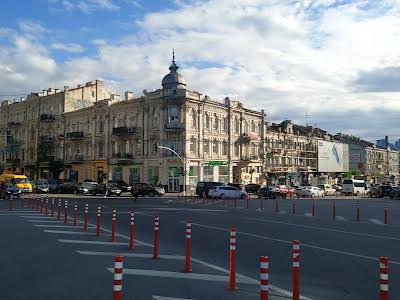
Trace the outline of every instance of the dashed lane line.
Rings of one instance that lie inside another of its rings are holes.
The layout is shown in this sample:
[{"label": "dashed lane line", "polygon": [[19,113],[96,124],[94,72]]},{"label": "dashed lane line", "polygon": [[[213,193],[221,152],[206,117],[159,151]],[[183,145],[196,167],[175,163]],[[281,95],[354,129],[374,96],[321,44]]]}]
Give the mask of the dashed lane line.
[{"label": "dashed lane line", "polygon": [[61,231],[55,230],[43,230],[44,232],[49,233],[60,234],[77,235],[95,235],[95,233],[84,232],[80,231],[81,232],[77,231],[63,231],[59,230]]},{"label": "dashed lane line", "polygon": [[[60,225],[38,224],[34,224],[35,227],[46,228],[60,228],[77,229],[82,229],[81,227],[70,225]],[[88,227],[88,231],[89,230],[95,229],[92,227]]]},{"label": "dashed lane line", "polygon": [[[322,247],[304,243],[301,243],[301,246],[304,247],[321,250],[323,251],[335,253],[360,258],[376,261],[380,260],[379,259],[379,258],[348,252]],[[249,236],[262,239],[288,244],[292,244],[292,241],[285,240],[277,238],[275,238],[248,233],[240,231],[237,231],[237,233],[245,236]],[[222,228],[214,226],[205,225],[197,223],[192,223],[193,226],[203,227],[206,228],[229,232],[231,230],[224,228]],[[400,265],[400,262],[396,261],[390,261],[391,264]],[[186,223],[186,221],[179,221],[182,223]]]},{"label": "dashed lane line", "polygon": [[[76,252],[82,255],[101,256],[115,256],[120,255],[124,257],[145,258],[153,258],[153,254],[129,253],[131,252],[124,253],[116,252],[109,252],[93,251],[89,251],[77,250]],[[184,256],[176,255],[159,255],[159,257],[163,259],[176,260],[184,260],[185,258]],[[124,275],[125,273],[125,268],[124,270]]]},{"label": "dashed lane line", "polygon": [[[119,246],[126,246],[130,244],[126,242],[114,242],[108,241],[110,242],[104,241],[94,241],[80,240],[62,239],[58,239],[58,241],[62,243],[79,244],[87,244],[100,245]],[[144,246],[141,242],[135,241],[135,247],[140,246]]]},{"label": "dashed lane line", "polygon": [[346,234],[358,236],[362,236],[375,238],[392,240],[396,241],[400,241],[400,238],[390,237],[385,236],[375,235],[364,233],[355,232],[336,229],[334,229],[319,227],[307,225],[297,224],[279,221],[275,221],[256,218],[247,218],[245,219],[251,220],[258,221],[275,224],[284,225],[303,228],[319,230]]},{"label": "dashed lane line", "polygon": [[156,295],[152,295],[152,298],[156,300],[196,300],[192,298],[184,298],[168,297]]},{"label": "dashed lane line", "polygon": [[375,224],[379,225],[383,225],[385,224],[381,221],[377,219],[369,219],[369,221]]}]

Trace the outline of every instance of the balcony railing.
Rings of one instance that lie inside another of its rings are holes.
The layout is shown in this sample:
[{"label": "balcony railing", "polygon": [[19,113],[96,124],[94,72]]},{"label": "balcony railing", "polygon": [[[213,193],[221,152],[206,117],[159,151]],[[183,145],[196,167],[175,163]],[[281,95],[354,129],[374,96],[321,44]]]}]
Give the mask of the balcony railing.
[{"label": "balcony railing", "polygon": [[133,159],[133,155],[128,153],[114,153],[113,155],[112,153],[112,158],[119,159]]},{"label": "balcony railing", "polygon": [[15,127],[19,127],[20,126],[20,122],[8,122],[8,127],[15,128]]},{"label": "balcony railing", "polygon": [[6,158],[6,163],[18,164],[20,163],[20,159],[18,158]]},{"label": "balcony railing", "polygon": [[70,132],[66,134],[66,138],[69,139],[81,139],[85,136],[84,135],[83,131],[76,131],[74,132]]},{"label": "balcony railing", "polygon": [[116,127],[112,129],[112,134],[115,135],[119,136],[123,135],[127,135],[132,134],[137,132],[137,131],[135,127],[129,127],[123,126],[121,127]]},{"label": "balcony railing", "polygon": [[169,122],[171,123],[166,123],[165,125],[165,129],[168,130],[184,130],[185,128],[184,129],[184,125],[183,123],[173,122]]},{"label": "balcony railing", "polygon": [[55,116],[51,114],[41,114],[40,117],[40,121],[43,122],[54,122],[55,120]]}]

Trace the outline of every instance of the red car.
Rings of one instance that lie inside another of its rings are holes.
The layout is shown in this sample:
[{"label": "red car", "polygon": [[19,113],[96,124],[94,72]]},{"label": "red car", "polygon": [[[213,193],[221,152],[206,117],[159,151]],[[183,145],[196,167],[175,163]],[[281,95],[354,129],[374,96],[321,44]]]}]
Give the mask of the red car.
[{"label": "red car", "polygon": [[291,188],[284,185],[278,185],[277,187],[284,193],[286,194],[286,197],[292,197],[294,195],[295,191],[295,190]]}]

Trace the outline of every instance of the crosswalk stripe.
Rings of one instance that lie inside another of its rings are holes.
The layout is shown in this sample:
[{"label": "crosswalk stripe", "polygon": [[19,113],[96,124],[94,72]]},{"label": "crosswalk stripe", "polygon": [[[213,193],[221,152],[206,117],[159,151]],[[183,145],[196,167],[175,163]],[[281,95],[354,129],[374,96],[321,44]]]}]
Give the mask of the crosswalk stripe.
[{"label": "crosswalk stripe", "polygon": [[[81,229],[81,227],[74,226],[68,225],[60,225],[44,224],[34,224],[35,227],[52,228],[62,228],[77,229]],[[89,227],[88,229],[94,229],[93,227]]]},{"label": "crosswalk stripe", "polygon": [[160,296],[156,295],[152,295],[153,299],[158,300],[196,300],[192,298],[184,298],[168,297]]},{"label": "crosswalk stripe", "polygon": [[379,225],[383,225],[383,222],[377,219],[370,219],[368,220],[375,224]]},{"label": "crosswalk stripe", "polygon": [[[121,242],[115,242],[97,241],[78,240],[61,239],[58,239],[58,241],[62,243],[80,244],[84,244],[103,245],[118,246],[123,245],[129,245],[129,243]],[[138,246],[137,242],[135,246]]]},{"label": "crosswalk stripe", "polygon": [[95,235],[95,233],[91,233],[75,231],[66,231],[50,230],[43,230],[44,232],[49,233],[63,234],[78,235]]},{"label": "crosswalk stripe", "polygon": [[[82,255],[101,256],[113,256],[120,255],[126,257],[147,258],[152,258],[154,254],[146,254],[132,253],[128,253],[107,252],[89,251],[85,251],[77,250],[76,252]],[[179,260],[183,260],[186,258],[185,257],[178,255],[159,255],[159,257],[164,259]]]}]

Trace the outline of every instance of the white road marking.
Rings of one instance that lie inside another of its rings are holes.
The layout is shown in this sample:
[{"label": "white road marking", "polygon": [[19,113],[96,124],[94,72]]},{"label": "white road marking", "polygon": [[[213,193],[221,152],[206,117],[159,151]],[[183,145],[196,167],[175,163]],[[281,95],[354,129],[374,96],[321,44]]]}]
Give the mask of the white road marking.
[{"label": "white road marking", "polygon": [[49,233],[61,234],[78,235],[95,235],[95,233],[82,232],[81,230],[81,232],[75,231],[65,231],[49,230],[43,230],[44,232]]},{"label": "white road marking", "polygon": [[[115,256],[120,255],[126,257],[147,258],[152,258],[154,254],[145,254],[133,253],[127,252],[129,253],[111,252],[85,251],[77,250],[76,252],[82,255],[101,256]],[[176,255],[159,255],[159,257],[164,259],[179,260],[184,260],[185,258],[184,256]],[[124,270],[124,275],[125,273],[125,268]]]},{"label": "white road marking", "polygon": [[54,217],[48,216],[19,216],[23,218],[36,219],[54,219]]},{"label": "white road marking", "polygon": [[368,220],[375,224],[380,225],[384,225],[383,222],[377,219],[370,219]]},{"label": "white road marking", "polygon": [[153,299],[158,300],[196,300],[192,298],[183,298],[169,297],[154,295],[152,295]]},{"label": "white road marking", "polygon": [[336,218],[335,219],[339,221],[346,221],[346,219],[344,217],[340,216],[336,216]]},{"label": "white road marking", "polygon": [[268,223],[272,223],[276,224],[285,225],[303,228],[319,230],[324,231],[334,232],[352,235],[359,236],[363,236],[375,238],[392,240],[396,241],[400,241],[400,238],[389,237],[385,236],[381,236],[363,233],[354,232],[335,229],[326,228],[307,225],[305,225],[290,223],[279,221],[274,221],[256,218],[245,218],[249,220],[254,220]]},{"label": "white road marking", "polygon": [[[40,224],[36,224],[33,226],[37,227],[52,228],[64,228],[75,229],[79,229],[81,230],[82,228],[77,226],[69,225],[56,225]],[[90,227],[87,229],[95,229],[91,227]]]},{"label": "white road marking", "polygon": [[84,244],[103,245],[117,246],[121,245],[129,245],[129,243],[121,242],[112,242],[96,241],[78,240],[62,239],[58,239],[58,241],[62,243],[80,244]]},{"label": "white road marking", "polygon": [[282,214],[287,214],[287,211],[285,210],[279,210],[279,212],[277,213]]},{"label": "white road marking", "polygon": [[308,217],[312,217],[312,214],[310,213],[304,213],[304,216]]},{"label": "white road marking", "polygon": [[[370,260],[377,261],[379,260],[379,258],[348,252],[322,247],[304,243],[301,243],[301,246],[324,251],[351,256],[359,258],[362,258]],[[292,244],[292,241],[285,240],[281,239],[268,237],[255,234],[248,233],[239,231],[237,231],[237,233],[245,236],[257,237],[256,238],[264,239],[287,244]],[[198,223],[192,223],[192,225],[202,227],[219,230],[228,232],[230,231],[229,229],[212,226],[200,224]],[[391,265],[392,264],[400,265],[400,262],[394,261],[390,261]],[[186,223],[185,221],[181,221],[182,223]]]},{"label": "white road marking", "polygon": [[25,221],[29,222],[44,223],[56,223],[57,221],[56,219],[52,220],[48,220],[36,219],[31,220],[25,219]]},{"label": "white road marking", "polygon": [[204,204],[205,206],[214,205],[223,201],[224,200],[217,200],[217,201]]},{"label": "white road marking", "polygon": [[169,200],[163,203],[167,204],[173,202],[173,200]]}]

